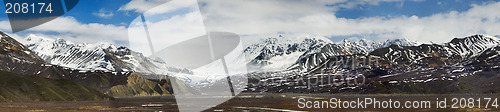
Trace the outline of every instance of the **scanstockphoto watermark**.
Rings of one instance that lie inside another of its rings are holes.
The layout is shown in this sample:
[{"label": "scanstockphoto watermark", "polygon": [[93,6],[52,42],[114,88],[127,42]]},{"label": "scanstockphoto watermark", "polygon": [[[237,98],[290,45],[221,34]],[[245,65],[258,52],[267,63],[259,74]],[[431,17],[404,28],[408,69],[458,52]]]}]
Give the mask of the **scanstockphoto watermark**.
[{"label": "scanstockphoto watermark", "polygon": [[444,109],[448,108],[453,109],[474,109],[472,108],[481,109],[491,109],[499,107],[498,102],[498,98],[494,97],[481,97],[477,98],[469,97],[456,97],[440,98],[436,97],[434,100],[429,99],[427,100],[423,99],[415,100],[409,100],[403,99],[397,100],[371,97],[350,99],[333,98],[327,99],[313,99],[301,97],[297,99],[297,107],[304,109],[329,109],[327,108],[336,109],[391,109],[429,109],[433,108],[438,109]]},{"label": "scanstockphoto watermark", "polygon": [[[355,70],[361,68],[367,68],[375,66],[379,66],[380,62],[379,64],[380,57],[371,55],[347,55],[345,56],[335,56],[329,57],[323,66],[319,66],[323,68],[323,69],[336,70]],[[337,72],[335,71],[324,71],[327,72]]]},{"label": "scanstockphoto watermark", "polygon": [[259,86],[278,86],[282,85],[291,86],[305,86],[309,87],[322,86],[351,86],[351,87],[364,85],[366,83],[366,79],[365,74],[356,71],[356,70],[364,68],[368,69],[375,66],[379,66],[379,57],[368,55],[354,55],[350,56],[334,56],[327,59],[316,67],[306,70],[308,72],[295,71],[287,72],[265,73],[264,75],[260,74],[256,75],[250,75],[249,85],[254,87]]}]

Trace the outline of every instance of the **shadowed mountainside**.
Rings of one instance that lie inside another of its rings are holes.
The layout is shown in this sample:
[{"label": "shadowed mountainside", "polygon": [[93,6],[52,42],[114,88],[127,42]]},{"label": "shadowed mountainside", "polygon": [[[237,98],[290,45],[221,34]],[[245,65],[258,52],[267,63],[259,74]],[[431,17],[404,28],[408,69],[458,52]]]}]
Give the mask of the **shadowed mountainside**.
[{"label": "shadowed mountainside", "polygon": [[17,74],[9,72],[0,71],[0,102],[35,101],[69,101],[92,100],[108,100],[113,98],[102,93],[92,88],[81,85],[70,81],[65,79],[49,79],[36,76],[24,76]]}]

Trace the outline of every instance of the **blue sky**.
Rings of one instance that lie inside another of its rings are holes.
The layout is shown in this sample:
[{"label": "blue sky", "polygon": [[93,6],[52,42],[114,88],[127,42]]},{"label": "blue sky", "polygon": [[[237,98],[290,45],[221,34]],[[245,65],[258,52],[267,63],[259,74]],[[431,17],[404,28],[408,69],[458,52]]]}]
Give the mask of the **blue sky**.
[{"label": "blue sky", "polygon": [[[342,8],[339,10],[333,12],[337,17],[344,18],[352,19],[363,18],[378,17],[387,18],[401,16],[411,16],[415,15],[421,17],[430,16],[434,14],[442,13],[446,13],[452,11],[456,11],[460,12],[465,11],[471,8],[471,4],[477,4],[479,1],[467,0],[426,0],[422,1],[411,1],[389,2],[382,2],[375,5],[360,5],[355,7],[349,8]],[[367,36],[365,35],[348,35],[346,36],[334,36],[328,37],[333,41],[340,41],[344,39],[348,39],[352,37],[356,37]],[[377,36],[375,35],[368,35],[371,36]],[[355,40],[350,39],[354,42]]]},{"label": "blue sky", "polygon": [[[123,25],[127,24],[135,18],[135,17],[140,14],[129,11],[118,11],[119,8],[129,2],[131,1],[129,0],[80,0],[78,4],[75,8],[65,15],[66,16],[71,16],[75,18],[79,21],[83,23],[97,23],[106,24]],[[111,13],[114,15],[107,18],[100,17],[94,14],[99,13],[100,9],[101,10],[105,11],[105,13]]]},{"label": "blue sky", "polygon": [[[487,4],[497,2],[500,0],[416,0],[414,1],[410,1],[388,2],[381,2],[374,5],[359,5],[354,7],[346,8],[341,8],[335,11],[332,11],[337,17],[342,18],[354,19],[365,18],[378,17],[387,18],[403,16],[413,16],[424,17],[431,16],[437,14],[448,13],[453,11],[462,12],[466,11],[472,8],[472,4]],[[377,35],[344,35],[342,36],[328,36],[331,40],[335,41],[339,41],[353,37],[359,37],[363,36],[368,37],[375,36]],[[334,6],[336,5],[327,4],[326,7]],[[489,11],[492,12],[497,12],[495,11]],[[487,12],[489,10],[484,10]]]},{"label": "blue sky", "polygon": [[[372,0],[368,1],[362,0],[354,0],[344,1],[340,0],[324,1],[297,0],[291,1],[286,0],[266,1],[225,1],[221,3],[208,0],[202,8],[202,12],[206,10],[212,14],[207,18],[213,18],[206,23],[214,29],[231,31],[241,35],[253,35],[287,33],[305,33],[328,37],[334,41],[338,41],[346,38],[355,40],[361,38],[375,39],[400,38],[408,38],[412,40],[433,41],[444,42],[454,37],[465,36],[476,33],[495,35],[500,34],[493,25],[500,24],[494,20],[496,16],[498,0]],[[14,34],[21,37],[31,33],[53,38],[64,38],[68,40],[86,42],[95,42],[96,40],[109,41],[126,46],[127,42],[127,28],[131,21],[140,15],[140,8],[123,9],[130,3],[155,1],[133,0],[80,0],[77,6],[55,22]],[[172,19],[173,15],[187,18],[185,15],[191,12],[190,8],[182,7],[175,8],[163,14],[152,23]],[[5,26],[7,19],[7,15],[3,13],[0,16],[0,25]],[[434,35],[447,38],[440,39],[430,38]],[[61,28],[50,28],[50,25],[61,25]],[[463,24],[456,24],[457,21],[470,21]],[[482,13],[490,14],[475,15],[478,9]],[[1,4],[0,11],[5,12],[5,8]],[[9,29],[0,26],[0,30],[4,31]],[[489,21],[475,21],[479,18]],[[81,30],[95,29],[95,31],[81,31]],[[474,26],[470,28],[459,28],[465,26]],[[107,40],[102,37],[109,37]],[[167,30],[165,35],[169,35]],[[97,34],[87,34],[91,32]]]},{"label": "blue sky", "polygon": [[[128,27],[128,24],[138,16],[140,16],[141,13],[131,10],[119,10],[120,8],[130,2],[132,0],[80,0],[79,4],[71,11],[65,15],[63,16],[69,16],[73,17],[79,21],[79,22],[86,23],[112,24],[118,26],[123,26]],[[188,13],[185,11],[179,10],[181,11],[174,12],[170,15],[176,15],[180,13]],[[112,16],[105,17],[101,16],[98,16],[99,12],[107,15],[112,14]]]},{"label": "blue sky", "polygon": [[[465,11],[471,8],[471,4],[481,4],[488,3],[499,0],[425,0],[421,1],[414,1],[392,2],[381,2],[376,5],[360,5],[354,8],[342,8],[339,10],[332,13],[339,17],[353,19],[359,18],[374,17],[381,17],[404,16],[404,15],[409,16],[415,15],[420,17],[433,15],[433,14],[450,12],[451,11],[456,11],[460,12]],[[111,24],[119,26],[126,26],[136,17],[141,14],[133,11],[119,11],[120,7],[131,1],[129,0],[80,0],[79,4],[71,11],[63,16],[72,16],[80,22],[85,23],[92,23]],[[113,17],[105,18],[94,15],[99,12],[101,9],[107,13],[112,13]],[[3,15],[1,19],[6,19]]]},{"label": "blue sky", "polygon": [[[110,24],[126,26],[124,23],[128,24],[131,21],[140,13],[136,13],[133,11],[119,11],[118,9],[122,6],[126,4],[132,0],[80,0],[76,7],[64,15],[65,16],[69,16],[73,17],[80,22],[85,23],[93,23]],[[111,16],[108,18],[101,17],[96,15],[96,13],[100,13],[101,10],[108,14],[112,13],[113,16]],[[0,19],[5,20],[7,19],[7,15],[4,13],[0,16]],[[4,5],[0,5],[0,11],[5,13],[5,7]]]},{"label": "blue sky", "polygon": [[[381,2],[376,5],[359,5],[353,8],[342,8],[338,10],[331,13],[336,15],[334,16],[345,18],[354,19],[358,18],[375,17],[381,17],[404,16],[402,15],[410,16],[415,15],[420,17],[434,15],[432,14],[454,11],[462,12],[467,10],[471,8],[471,4],[481,4],[488,3],[499,0],[419,0],[417,1],[389,2]],[[111,24],[119,26],[126,26],[136,17],[141,14],[133,11],[124,11],[119,9],[126,4],[132,0],[80,0],[77,6],[72,10],[63,16],[70,16],[76,18],[79,22],[86,23],[92,23]],[[101,10],[108,14],[110,13],[114,14],[111,16],[106,18],[97,16],[96,13],[100,13]],[[2,20],[8,19],[4,12],[0,17],[1,21]],[[0,11],[5,12],[5,8],[2,4],[0,7]],[[337,4],[326,4],[326,6],[334,6]]]},{"label": "blue sky", "polygon": [[340,10],[335,12],[335,15],[338,17],[350,18],[351,19],[366,17],[377,17],[404,16],[402,15],[410,16],[415,15],[421,17],[426,16],[430,16],[434,14],[440,13],[444,13],[452,11],[456,11],[460,12],[465,11],[471,8],[471,4],[480,4],[492,2],[494,0],[486,0],[482,1],[478,0],[427,0],[423,1],[413,1],[391,2],[382,2],[377,5],[362,5],[352,8],[343,8]]},{"label": "blue sky", "polygon": [[[140,15],[141,14],[133,11],[129,11],[119,10],[120,8],[121,7],[130,2],[132,0],[80,0],[77,6],[63,16],[66,17],[71,17],[75,18],[78,22],[87,23],[114,24],[112,25],[123,26],[128,26],[128,22],[129,23],[136,17]],[[6,14],[5,13],[1,13],[0,16],[0,20],[6,20],[8,19]],[[103,13],[108,15],[112,13],[112,16],[106,17],[98,16],[99,13]],[[0,5],[0,12],[6,12],[5,11],[5,7],[4,5]]]}]

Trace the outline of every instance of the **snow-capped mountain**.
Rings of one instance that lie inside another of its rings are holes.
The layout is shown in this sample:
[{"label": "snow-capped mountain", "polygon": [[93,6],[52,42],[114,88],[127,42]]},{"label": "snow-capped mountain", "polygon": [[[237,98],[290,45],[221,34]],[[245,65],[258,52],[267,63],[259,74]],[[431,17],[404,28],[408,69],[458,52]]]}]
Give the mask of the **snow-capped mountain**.
[{"label": "snow-capped mountain", "polygon": [[[275,71],[284,70],[292,66],[315,66],[323,61],[325,57],[340,55],[355,54],[365,54],[375,49],[393,44],[409,46],[416,44],[405,39],[388,40],[384,42],[374,42],[363,39],[358,42],[350,42],[346,40],[335,43],[324,37],[307,36],[287,37],[281,35],[264,39],[256,43],[250,45],[243,50],[243,54],[247,60],[246,64],[250,71]],[[106,42],[93,44],[77,44],[61,39],[52,39],[40,37],[33,35],[29,35],[25,40],[25,45],[50,64],[62,66],[77,69],[91,71],[99,70],[110,71],[129,71],[142,72],[152,74],[168,74],[172,72],[178,72],[190,74],[192,72],[186,69],[180,69],[168,66],[165,62],[160,59],[154,59],[145,57],[140,53],[131,50],[125,47],[118,47],[112,44]]]},{"label": "snow-capped mountain", "polygon": [[97,71],[93,72],[89,71],[82,71],[50,64],[46,63],[42,57],[38,56],[35,52],[4,33],[0,31],[1,38],[0,47],[0,61],[3,63],[0,63],[0,71],[8,72],[27,76],[48,78],[55,79],[67,79],[80,84],[100,90],[106,90],[113,86],[127,83],[122,80],[128,77],[129,72],[109,72]]},{"label": "snow-capped mountain", "polygon": [[[458,93],[498,93],[500,89],[500,74],[500,44],[497,37],[482,35],[473,35],[462,38],[456,38],[447,43],[441,44],[424,44],[416,46],[391,45],[387,47],[377,49],[367,54],[342,55],[335,57],[327,57],[324,62],[318,64],[307,72],[295,71],[287,71],[268,73],[260,73],[252,74],[253,76],[247,91],[256,92],[287,93],[367,93],[371,94],[376,93],[433,93],[437,94]],[[374,64],[352,68],[342,66],[337,64],[333,58],[344,58],[343,63],[355,63],[360,60],[351,60],[345,57],[357,57],[355,56],[366,57],[370,56],[379,59]]]},{"label": "snow-capped mountain", "polygon": [[500,45],[499,39],[495,37],[482,35],[474,35],[469,37],[461,38],[455,38],[448,43],[440,44],[423,44],[419,46],[391,46],[384,48],[378,49],[370,53],[371,55],[378,56],[388,61],[386,64],[398,65],[401,67],[413,66],[418,67],[422,66],[429,67],[448,65],[454,64],[462,61],[470,59],[479,55],[488,49],[492,48],[496,46]]},{"label": "snow-capped mountain", "polygon": [[[184,90],[189,90],[190,87],[186,86],[180,81],[170,83],[169,79],[175,80],[175,77],[167,77],[164,75],[150,74],[146,75],[140,72],[123,72],[104,70],[106,66],[96,66],[103,67],[94,70],[86,70],[60,66],[48,63],[28,47],[22,44],[8,35],[0,31],[0,62],[0,72],[18,75],[26,75],[24,76],[7,76],[10,77],[23,77],[27,76],[28,80],[21,81],[25,85],[35,84],[39,88],[48,88],[43,85],[40,85],[38,79],[48,80],[46,79],[66,79],[64,80],[54,80],[59,83],[53,84],[73,85],[70,81],[105,92],[109,95],[127,95],[131,96],[154,95],[161,94],[168,95],[172,93],[171,84],[179,85]],[[32,35],[28,38],[33,42],[36,40],[41,43],[30,45],[38,50],[43,49],[45,58],[52,57],[60,62],[69,61],[76,61],[80,60],[69,58],[95,58],[100,56],[96,53],[104,52],[106,56],[104,56],[104,62],[112,64],[119,67],[114,67],[113,70],[124,70],[122,65],[133,65],[127,62],[132,59],[127,59],[126,55],[131,55],[133,51],[128,50],[123,47],[116,47],[104,43],[92,45],[86,44],[76,44],[60,39],[46,39]],[[146,63],[146,64],[135,68],[130,70],[145,70],[140,68],[148,64],[142,59],[138,64]],[[137,77],[139,73],[150,78]],[[168,68],[165,70],[175,71],[175,68]],[[71,55],[63,52],[71,52],[77,54]],[[89,47],[97,49],[106,49],[104,50],[92,50]],[[102,61],[98,59],[89,61]],[[135,60],[141,59],[136,56]],[[88,91],[91,89],[87,88],[84,90]],[[133,66],[129,66],[128,68],[133,68]],[[103,64],[101,63],[93,63],[96,64]],[[182,69],[177,69],[183,72]],[[12,80],[8,78],[6,80]],[[12,81],[16,82],[17,80]]]},{"label": "snow-capped mountain", "polygon": [[14,58],[11,60],[19,61],[27,63],[42,63],[44,62],[40,57],[35,54],[29,49],[17,41],[6,34],[2,32],[0,32],[0,46],[3,48],[0,48],[1,55],[6,55],[4,56],[0,56],[3,58],[9,58],[7,57]]},{"label": "snow-capped mountain", "polygon": [[387,47],[391,45],[409,46],[414,46],[418,45],[418,42],[411,41],[407,39],[389,39],[385,41],[381,42],[375,42],[371,40],[363,39],[358,40],[360,41],[354,42],[355,44],[366,48],[366,50],[371,51],[375,50],[376,49]]},{"label": "snow-capped mountain", "polygon": [[365,47],[360,46],[353,43],[347,40],[343,40],[343,41],[335,43],[328,44],[321,48],[321,50],[314,51],[310,51],[307,53],[299,57],[299,59],[290,67],[287,69],[297,69],[302,71],[306,71],[309,70],[314,67],[317,66],[325,61],[330,57],[334,56],[345,55],[364,54],[368,53],[368,52]]},{"label": "snow-capped mountain", "polygon": [[360,54],[364,55],[376,49],[387,47],[391,45],[410,46],[418,45],[417,44],[417,42],[413,42],[406,39],[389,39],[383,42],[375,42],[370,40],[362,39],[357,42],[351,42],[345,39],[343,41],[326,45],[319,51],[311,51],[301,56],[300,57],[294,65],[289,68],[290,69],[297,69],[303,71],[307,71],[319,65],[324,62],[329,58],[334,56],[351,55],[355,55]]},{"label": "snow-capped mountain", "polygon": [[313,37],[315,36],[307,37],[304,36],[300,37],[285,37],[281,35],[277,37],[271,37],[264,39],[260,40],[258,43],[252,44],[244,49],[243,53],[245,54],[248,61],[247,67],[248,66],[252,72],[252,70],[265,71],[270,71],[283,70],[291,65],[302,55],[307,52],[316,51],[320,50],[323,46],[327,44],[332,43],[330,40],[323,37]]},{"label": "snow-capped mountain", "polygon": [[152,59],[144,56],[140,53],[132,51],[124,46],[118,47],[112,44],[106,42],[94,44],[89,44],[85,43],[81,44],[77,44],[61,39],[52,39],[40,37],[33,35],[28,35],[25,40],[26,41],[25,45],[50,64],[62,66],[80,70],[93,71],[99,70],[106,71],[124,72],[131,71],[149,74],[167,74],[170,72],[184,72],[188,73],[191,71],[184,69],[179,69],[166,66],[165,62],[159,59]]},{"label": "snow-capped mountain", "polygon": [[36,71],[31,69],[31,68],[35,68],[41,66],[39,65],[45,63],[43,59],[38,56],[33,52],[29,49],[17,41],[6,34],[2,32],[0,32],[0,60],[1,62],[0,67],[0,71],[5,71],[12,72],[20,74],[33,74],[32,71]]},{"label": "snow-capped mountain", "polygon": [[471,66],[475,69],[493,68],[500,68],[500,63],[497,62],[500,62],[500,44],[499,46],[493,47],[486,50],[482,53],[481,54],[466,61],[466,65],[470,65]]},{"label": "snow-capped mountain", "polygon": [[459,54],[462,58],[466,58],[476,56],[478,55],[487,49],[497,46],[500,44],[500,40],[496,37],[484,35],[475,35],[464,38],[455,38],[450,42],[445,44],[445,46],[451,50],[454,54]]}]

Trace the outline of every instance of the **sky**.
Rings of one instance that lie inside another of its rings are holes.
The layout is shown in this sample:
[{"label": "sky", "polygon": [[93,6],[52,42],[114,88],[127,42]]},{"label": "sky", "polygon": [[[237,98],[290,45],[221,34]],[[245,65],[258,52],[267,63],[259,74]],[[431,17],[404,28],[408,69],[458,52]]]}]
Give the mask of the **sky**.
[{"label": "sky", "polygon": [[[78,43],[110,42],[119,45],[130,47],[133,43],[142,39],[135,35],[140,29],[140,15],[145,14],[146,22],[153,32],[155,38],[164,38],[163,36],[179,37],[194,36],[193,34],[202,34],[206,31],[219,31],[235,33],[241,36],[255,39],[280,35],[289,36],[306,35],[327,37],[333,41],[339,41],[343,39],[355,40],[363,38],[374,40],[382,40],[394,38],[406,38],[413,41],[444,43],[455,37],[463,37],[475,34],[500,35],[500,4],[499,0],[357,0],[197,0],[80,0],[74,9],[54,20],[21,32],[12,33],[6,13],[0,13],[0,31],[5,32],[19,40],[30,34],[34,34],[48,38],[61,38]],[[168,43],[168,39],[153,42],[161,48],[164,43]],[[5,7],[0,4],[0,12],[5,12]],[[136,42],[140,45],[146,43]],[[139,47],[133,49],[143,49]]]}]

